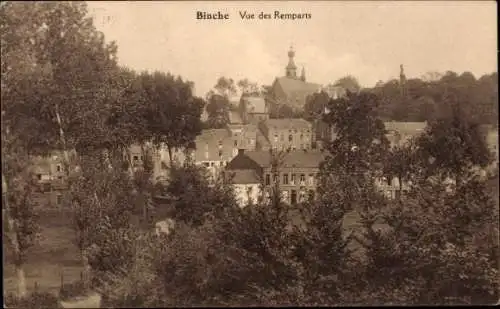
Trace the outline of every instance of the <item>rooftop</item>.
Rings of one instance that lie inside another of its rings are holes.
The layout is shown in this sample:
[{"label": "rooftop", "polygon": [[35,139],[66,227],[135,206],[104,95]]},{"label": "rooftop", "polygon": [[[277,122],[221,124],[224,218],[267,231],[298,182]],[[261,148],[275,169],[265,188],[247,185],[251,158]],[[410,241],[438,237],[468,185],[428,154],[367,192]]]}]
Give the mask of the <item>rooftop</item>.
[{"label": "rooftop", "polygon": [[255,96],[246,96],[242,99],[246,101],[247,112],[250,113],[267,113],[266,104],[264,98]]},{"label": "rooftop", "polygon": [[232,179],[231,179],[233,184],[256,184],[260,183],[260,180],[258,174],[254,171],[256,170],[248,169],[244,169],[242,170],[229,170],[228,173],[230,177],[232,177]]},{"label": "rooftop", "polygon": [[[324,153],[317,151],[311,151],[297,150],[284,153],[281,167],[315,168],[319,167],[319,164],[324,160],[326,156]],[[255,162],[260,167],[271,167],[271,162],[272,156],[270,151],[246,151],[239,154],[229,163],[228,168],[233,169],[248,169],[257,166],[251,162]]]},{"label": "rooftop", "polygon": [[312,126],[312,124],[305,120],[300,118],[286,118],[282,119],[271,119],[267,120],[266,125],[269,129],[310,129]]},{"label": "rooftop", "polygon": [[321,85],[313,83],[306,82],[299,79],[292,78],[286,77],[279,77],[275,79],[275,83],[279,85],[288,98],[296,101],[296,103],[304,104],[307,96],[313,93],[317,92],[321,89]]},{"label": "rooftop", "polygon": [[201,134],[197,136],[196,140],[199,141],[209,141],[223,139],[230,137],[230,132],[226,129],[208,129],[206,130],[202,130]]}]

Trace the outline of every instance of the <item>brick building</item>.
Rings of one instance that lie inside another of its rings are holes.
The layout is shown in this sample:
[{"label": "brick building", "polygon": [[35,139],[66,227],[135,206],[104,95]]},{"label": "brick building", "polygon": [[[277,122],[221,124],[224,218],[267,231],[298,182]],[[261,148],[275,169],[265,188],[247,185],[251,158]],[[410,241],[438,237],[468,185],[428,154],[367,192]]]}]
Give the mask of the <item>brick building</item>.
[{"label": "brick building", "polygon": [[[227,165],[226,169],[227,173],[234,176],[233,185],[239,187],[246,184],[238,182],[240,175],[245,174],[245,183],[252,183],[252,190],[255,190],[255,184],[262,184],[265,191],[264,194],[269,197],[270,188],[277,180],[280,186],[281,194],[283,201],[290,204],[295,204],[305,200],[310,194],[314,195],[320,163],[324,160],[325,156],[322,152],[317,151],[299,150],[284,152],[278,170],[278,174],[273,174],[272,157],[271,151],[247,151],[241,150],[235,158]],[[258,195],[262,194],[259,187]],[[242,200],[245,196],[239,196]]]},{"label": "brick building", "polygon": [[266,137],[270,144],[271,148],[279,150],[298,150],[311,149],[314,140],[314,136],[312,124],[303,119],[269,119],[269,120],[260,124],[259,127],[263,135]]}]

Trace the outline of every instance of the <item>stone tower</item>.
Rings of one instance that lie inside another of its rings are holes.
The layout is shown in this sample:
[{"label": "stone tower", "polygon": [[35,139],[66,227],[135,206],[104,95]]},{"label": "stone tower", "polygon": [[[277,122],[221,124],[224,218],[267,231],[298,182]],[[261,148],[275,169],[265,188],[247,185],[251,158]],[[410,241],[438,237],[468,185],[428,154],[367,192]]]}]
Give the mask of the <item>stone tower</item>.
[{"label": "stone tower", "polygon": [[292,47],[290,47],[290,49],[288,53],[289,61],[287,66],[286,67],[286,76],[290,78],[297,78],[297,67],[294,62],[294,59],[295,53]]}]

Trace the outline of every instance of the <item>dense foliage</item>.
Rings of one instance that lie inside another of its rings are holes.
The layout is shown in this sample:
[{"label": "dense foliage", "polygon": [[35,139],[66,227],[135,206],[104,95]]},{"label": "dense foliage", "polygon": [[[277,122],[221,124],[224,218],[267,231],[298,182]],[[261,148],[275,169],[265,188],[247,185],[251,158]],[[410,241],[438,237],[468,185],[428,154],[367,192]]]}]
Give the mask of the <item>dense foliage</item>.
[{"label": "dense foliage", "polygon": [[[28,308],[56,307],[56,299],[38,293],[28,296],[24,285],[23,263],[38,234],[36,204],[33,200],[34,182],[28,163],[34,154],[48,154],[55,149],[77,153],[65,159],[69,195],[64,206],[73,208],[75,240],[81,252],[83,266],[93,280],[83,280],[81,290],[96,289],[103,295],[104,305],[114,307],[221,306],[264,305],[439,304],[467,304],[492,303],[498,300],[498,173],[490,179],[479,173],[492,163],[479,124],[496,123],[498,99],[496,73],[476,79],[469,72],[459,76],[451,71],[439,78],[407,80],[404,86],[395,80],[363,91],[353,77],[345,77],[332,85],[346,88],[346,95],[333,100],[324,93],[314,94],[305,106],[308,120],[319,120],[335,128],[336,139],[326,145],[327,158],[321,165],[316,194],[296,207],[283,203],[278,182],[269,188],[269,198],[262,198],[247,207],[238,207],[231,184],[221,179],[212,181],[204,169],[188,163],[180,167],[172,163],[172,151],[191,147],[200,130],[204,101],[192,95],[193,83],[165,72],[134,72],[116,64],[116,45],[106,42],[88,17],[84,2],[9,3],[0,5],[2,50],[2,168],[7,238],[14,249],[20,299],[12,299],[12,304]],[[253,95],[264,93],[252,82],[220,78],[207,99],[211,128],[227,123],[228,98],[238,90]],[[381,117],[404,121],[428,121],[429,125],[420,137],[391,149]],[[165,146],[170,153],[169,182],[155,187],[152,182],[153,157],[160,146]],[[382,176],[396,177],[407,185],[407,192],[392,200],[381,194],[377,183]],[[154,233],[150,211],[160,219],[174,219],[176,227],[169,233]],[[135,167],[124,151],[134,144],[140,144],[144,161]],[[272,173],[279,173],[283,154],[273,154]],[[165,205],[152,205],[152,193],[162,194]],[[290,116],[295,111],[285,110],[275,111]]]}]

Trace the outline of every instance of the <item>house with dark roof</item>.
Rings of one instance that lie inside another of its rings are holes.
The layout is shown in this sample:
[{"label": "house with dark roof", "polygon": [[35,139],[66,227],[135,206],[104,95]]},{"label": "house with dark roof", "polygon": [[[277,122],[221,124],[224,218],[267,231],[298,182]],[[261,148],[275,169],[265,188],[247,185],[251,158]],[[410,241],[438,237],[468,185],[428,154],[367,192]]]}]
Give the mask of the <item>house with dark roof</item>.
[{"label": "house with dark roof", "polygon": [[[278,173],[274,173],[272,164],[273,160],[273,155],[271,151],[248,151],[240,150],[238,154],[226,167],[226,175],[233,175],[232,183],[235,187],[242,187],[248,183],[252,184],[252,190],[259,188],[256,196],[261,196],[260,186],[265,189],[264,194],[269,197],[271,187],[274,183],[279,182],[282,198],[285,203],[295,204],[305,200],[307,196],[314,194],[318,177],[320,163],[325,159],[326,155],[320,151],[300,150],[284,152],[278,167]],[[237,197],[244,201],[244,194]]]},{"label": "house with dark roof", "polygon": [[222,129],[213,129],[203,130],[200,135],[196,138],[195,143],[196,147],[193,154],[194,164],[204,166],[210,171],[210,175],[215,178],[223,169],[238,153],[238,149],[255,150],[258,142],[258,127],[252,124],[230,124]]},{"label": "house with dark roof", "polygon": [[289,62],[285,69],[285,76],[276,78],[273,83],[271,89],[269,99],[272,103],[278,105],[285,104],[297,111],[302,111],[306,102],[307,97],[313,93],[318,92],[322,89],[321,85],[314,83],[306,82],[305,70],[303,67],[302,70],[301,77],[297,76],[297,67],[294,62],[295,50],[290,49],[288,53]]},{"label": "house with dark roof", "polygon": [[296,150],[311,149],[314,139],[314,134],[312,124],[304,119],[292,118],[286,118],[284,119],[269,119],[268,121],[260,123],[259,127],[262,133],[267,139],[269,141],[271,148],[278,150]]}]

